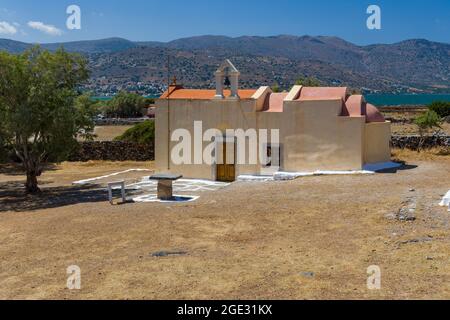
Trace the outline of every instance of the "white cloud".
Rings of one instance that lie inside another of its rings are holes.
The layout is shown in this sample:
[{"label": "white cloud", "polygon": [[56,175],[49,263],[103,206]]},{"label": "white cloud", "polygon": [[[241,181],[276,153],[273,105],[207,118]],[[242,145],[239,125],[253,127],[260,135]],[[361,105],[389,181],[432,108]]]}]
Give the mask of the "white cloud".
[{"label": "white cloud", "polygon": [[47,25],[41,22],[33,21],[29,21],[28,24],[29,27],[36,30],[40,31],[53,36],[57,36],[62,35],[62,31],[54,26],[52,25]]},{"label": "white cloud", "polygon": [[17,33],[17,29],[14,26],[7,22],[1,21],[0,22],[0,34],[2,34],[13,35]]}]

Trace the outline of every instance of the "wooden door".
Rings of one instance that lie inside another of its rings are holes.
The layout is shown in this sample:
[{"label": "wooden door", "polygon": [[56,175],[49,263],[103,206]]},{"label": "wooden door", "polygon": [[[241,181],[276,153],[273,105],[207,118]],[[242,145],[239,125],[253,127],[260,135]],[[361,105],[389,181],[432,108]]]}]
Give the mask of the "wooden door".
[{"label": "wooden door", "polygon": [[223,160],[218,162],[222,162],[217,164],[217,181],[227,182],[231,182],[235,181],[236,177],[235,156],[235,146],[234,142],[223,142],[218,149],[218,159]]}]

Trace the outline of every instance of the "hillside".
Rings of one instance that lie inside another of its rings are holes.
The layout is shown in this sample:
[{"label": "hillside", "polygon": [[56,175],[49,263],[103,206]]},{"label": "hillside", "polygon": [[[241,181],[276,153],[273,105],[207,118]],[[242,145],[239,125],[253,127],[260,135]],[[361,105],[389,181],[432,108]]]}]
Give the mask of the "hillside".
[{"label": "hillside", "polygon": [[214,84],[213,73],[224,59],[231,58],[241,73],[241,86],[250,88],[277,83],[284,88],[288,88],[301,76],[317,77],[325,84],[338,85],[345,84],[355,87],[363,85],[367,87],[379,85],[369,77],[365,77],[364,73],[358,74],[339,66],[318,60],[295,60],[283,57],[262,56],[246,54],[236,54],[229,50],[183,50],[159,48],[146,48],[142,47],[108,55],[98,54],[91,56],[92,79],[100,79],[100,83],[113,82],[117,79],[130,79],[134,81],[165,84],[167,80],[167,54],[171,55],[171,73],[177,77],[178,82],[192,88],[207,87],[212,88]]},{"label": "hillside", "polygon": [[0,39],[0,50],[2,51],[6,51],[12,53],[18,53],[22,52],[31,46],[30,44],[25,43],[17,41],[6,39]]},{"label": "hillside", "polygon": [[[279,35],[267,37],[246,36],[234,38],[222,36],[203,36],[180,39],[165,43],[157,42],[134,42],[119,38],[63,43],[45,44],[41,45],[51,51],[63,45],[68,51],[82,52],[89,57],[93,76],[89,88],[96,90],[100,87],[107,91],[123,87],[128,88],[135,86],[139,82],[161,86],[167,82],[167,54],[173,55],[172,68],[179,80],[189,87],[203,87],[212,85],[212,73],[224,58],[231,58],[241,71],[243,86],[255,87],[263,84],[270,85],[276,82],[283,88],[287,88],[301,76],[312,76],[317,78],[325,85],[346,85],[356,88],[365,88],[375,91],[397,92],[423,90],[427,92],[450,91],[450,44],[432,42],[425,40],[409,40],[393,44],[381,44],[366,46],[358,46],[336,37]],[[7,40],[0,40],[0,49],[15,53],[23,51],[29,44]]]}]

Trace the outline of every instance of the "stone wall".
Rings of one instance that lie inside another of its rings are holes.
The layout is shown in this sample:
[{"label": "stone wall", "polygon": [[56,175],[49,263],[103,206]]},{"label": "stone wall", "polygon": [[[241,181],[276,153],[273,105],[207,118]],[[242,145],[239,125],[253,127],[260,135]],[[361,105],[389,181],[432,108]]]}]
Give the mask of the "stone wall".
[{"label": "stone wall", "polygon": [[[69,161],[77,161],[84,162],[92,160],[121,161],[153,161],[155,158],[153,145],[140,144],[117,141],[106,141],[104,142],[84,142],[80,143],[80,147],[69,156]],[[394,148],[408,149],[417,150],[420,140],[420,136],[393,136],[391,140],[391,146]],[[430,137],[426,137],[423,148],[444,147],[450,147],[450,136],[434,136]],[[10,160],[14,160],[13,154],[10,152],[4,151],[3,155]],[[0,161],[4,161],[6,159],[0,159]]]},{"label": "stone wall", "polygon": [[153,120],[147,117],[143,117],[145,118],[115,118],[95,119],[94,121],[96,126],[116,126],[135,125],[146,121]]},{"label": "stone wall", "polygon": [[[417,150],[420,143],[420,136],[393,136],[391,140],[391,145],[393,148],[408,149]],[[423,149],[427,149],[435,147],[450,147],[450,136],[426,136],[423,145]]]},{"label": "stone wall", "polygon": [[93,160],[120,161],[154,161],[154,145],[141,144],[117,141],[105,141],[103,142],[82,142],[77,150],[73,152],[68,161],[78,161],[83,162]]}]

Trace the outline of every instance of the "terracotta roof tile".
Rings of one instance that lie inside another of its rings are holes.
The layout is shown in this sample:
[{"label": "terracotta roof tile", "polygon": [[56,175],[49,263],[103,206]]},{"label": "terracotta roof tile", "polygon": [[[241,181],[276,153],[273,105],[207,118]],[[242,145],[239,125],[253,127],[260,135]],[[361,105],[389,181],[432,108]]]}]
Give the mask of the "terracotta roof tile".
[{"label": "terracotta roof tile", "polygon": [[300,96],[297,100],[317,100],[335,98],[341,98],[344,102],[347,99],[348,91],[346,87],[303,87],[301,91]]},{"label": "terracotta roof tile", "polygon": [[[209,100],[214,98],[216,92],[215,90],[193,89],[188,89],[170,87],[170,99],[176,99]],[[250,99],[254,94],[258,90],[254,89],[244,89],[239,91],[239,95],[241,99]],[[230,90],[224,90],[225,98],[231,94]],[[167,99],[167,91],[159,98],[162,99]]]},{"label": "terracotta roof tile", "polygon": [[271,93],[267,95],[264,106],[263,111],[266,112],[283,112],[284,100],[287,97],[288,93]]}]

